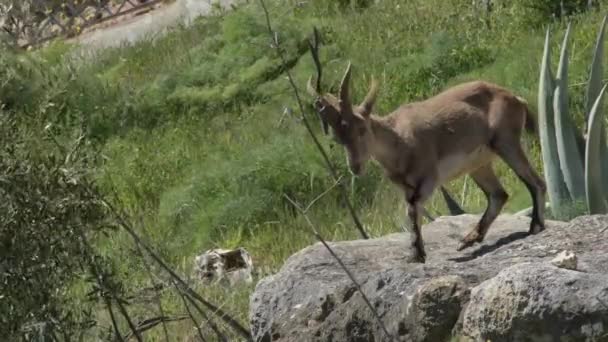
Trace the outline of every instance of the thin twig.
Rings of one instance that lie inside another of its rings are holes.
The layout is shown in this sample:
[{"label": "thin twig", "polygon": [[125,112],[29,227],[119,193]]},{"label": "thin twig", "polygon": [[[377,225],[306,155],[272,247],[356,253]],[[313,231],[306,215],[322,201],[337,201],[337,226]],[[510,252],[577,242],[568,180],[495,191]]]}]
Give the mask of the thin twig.
[{"label": "thin twig", "polygon": [[312,233],[324,246],[338,263],[345,272],[357,289],[362,296],[363,299],[374,315],[386,336],[391,341],[395,340],[393,336],[389,332],[377,311],[363,291],[360,285],[357,281],[354,276],[338,256],[322,237],[308,216],[298,204],[288,196],[286,194],[282,195],[300,212],[306,221]]},{"label": "thin twig", "polygon": [[[147,319],[138,323],[137,330],[141,333],[149,330],[153,328],[159,324],[163,324],[164,325],[168,322],[177,322],[182,321],[188,319],[188,315],[180,315],[182,316],[173,317],[161,316]],[[123,337],[123,340],[129,340],[133,336],[133,332],[129,332],[126,336]]]},{"label": "thin twig", "polygon": [[[207,316],[205,312],[197,303],[190,293],[185,289],[176,281],[180,279],[178,279],[172,278],[171,283],[176,290],[177,290],[179,295],[186,299],[194,307],[205,320],[210,327],[216,334],[219,341],[227,341],[226,336],[222,333],[214,322]],[[116,211],[119,209],[111,209],[116,217],[122,219],[124,223],[129,223],[123,218],[127,216],[124,211]],[[143,246],[136,243],[136,246],[139,252],[142,257],[146,262],[143,251]],[[120,200],[115,192],[114,197],[116,201],[120,201]],[[217,310],[218,312],[219,308],[213,312],[214,315],[218,315]],[[100,200],[104,203],[108,203],[106,204],[109,205],[109,203],[103,199]],[[143,241],[140,237],[139,241]],[[195,325],[199,325],[194,321]],[[144,228],[144,234],[146,231]],[[188,288],[187,284],[185,288]],[[130,226],[129,228],[133,230]],[[151,256],[154,258],[154,255]]]},{"label": "thin twig", "polygon": [[[337,182],[339,180],[338,173],[321,144],[316,136],[304,114],[305,112],[304,106],[290,71],[287,67],[288,64],[284,55],[281,50],[281,46],[279,42],[277,33],[273,30],[270,19],[269,13],[264,0],[260,0],[260,3],[264,11],[266,20],[267,28],[272,39],[273,45],[276,49],[277,53],[283,64],[287,77],[292,88],[297,102],[300,113],[300,119],[304,124],[315,145],[322,156],[333,178],[333,180]],[[369,239],[369,236],[363,227],[353,207],[348,198],[347,192],[343,184],[340,182],[340,193],[355,224],[361,235],[365,239]]]},{"label": "thin twig", "polygon": [[117,323],[112,307],[111,302],[108,298],[104,296],[104,301],[107,307],[108,312],[110,316],[115,333],[116,338],[123,342],[125,341],[123,338]]},{"label": "thin twig", "polygon": [[189,307],[188,302],[185,297],[185,296],[182,292],[178,290],[178,293],[182,300],[186,311],[190,319],[196,327],[199,337],[201,341],[206,342],[206,341],[200,328],[200,325],[192,313]]},{"label": "thin twig", "polygon": [[461,195],[461,201],[460,206],[463,207],[467,194],[469,177],[467,174],[464,179],[463,185],[463,189]]},{"label": "thin twig", "polygon": [[[104,279],[102,272],[99,268],[99,265],[95,262],[95,258],[92,247],[86,237],[85,233],[80,228],[78,232],[80,236],[81,242],[88,259],[90,259],[88,266],[98,285],[101,290],[101,295],[106,303],[115,330],[116,336],[122,340],[122,335],[118,329],[118,327],[112,308],[112,298],[119,307],[119,310],[125,319],[126,319],[131,330],[134,334],[139,342],[143,342],[129,315],[116,294],[111,287],[108,287]],[[104,293],[107,291],[110,298]]]},{"label": "thin twig", "polygon": [[598,296],[596,296],[596,298],[601,305],[606,309],[608,309],[608,305]]},{"label": "thin twig", "polygon": [[[216,335],[219,341],[226,342],[228,341],[228,338],[221,332],[219,328],[197,303],[188,293],[182,292],[185,296],[189,303],[196,309]],[[178,288],[178,291],[183,291],[182,289]],[[214,311],[213,314],[217,314]]]},{"label": "thin twig", "polygon": [[340,176],[338,180],[331,186],[312,200],[304,210],[305,213],[309,211],[312,206],[319,200],[332,190],[334,188],[341,182],[342,176]]},{"label": "thin twig", "polygon": [[434,221],[435,219],[425,207],[421,207],[421,209],[423,216],[427,218],[430,222]]},{"label": "thin twig", "polygon": [[[109,309],[111,308],[111,299],[114,299],[118,307],[121,314],[126,320],[129,327],[135,336],[138,342],[143,342],[141,336],[137,330],[128,312],[124,306],[120,298],[116,294],[111,287],[112,286],[108,287],[103,279],[104,278],[102,274],[94,260],[90,264],[91,271],[95,277],[99,286],[104,292],[108,291],[110,298],[107,298],[106,295],[102,293],[102,295],[106,301]],[[81,230],[80,234],[90,259],[94,259],[92,246],[88,242],[83,232]],[[119,331],[117,330],[117,336],[121,336]],[[110,313],[113,315],[113,312]]]},{"label": "thin twig", "polygon": [[[143,252],[139,246],[137,250],[140,256],[148,274],[153,288],[155,292],[155,299],[157,303],[161,317],[166,317],[162,303],[161,297],[160,295],[160,291],[157,289],[152,270]],[[161,321],[166,342],[169,342],[169,335],[165,320]]]},{"label": "thin twig", "polygon": [[139,237],[129,223],[115,207],[105,199],[97,194],[88,186],[88,191],[100,201],[114,216],[118,222],[119,226],[123,228],[131,237],[137,245],[144,249],[149,256],[164,270],[168,273],[185,292],[190,297],[199,302],[212,311],[240,335],[248,341],[251,341],[251,336],[249,330],[243,327],[240,323],[218,307],[206,300],[192,289],[179,275],[164,262],[162,258],[157,255],[152,248]]},{"label": "thin twig", "polygon": [[136,338],[138,342],[143,342],[143,340],[140,333],[130,317],[130,316],[126,308],[123,304],[121,300],[114,295],[116,303],[117,304],[122,315],[125,319],[131,330]]}]

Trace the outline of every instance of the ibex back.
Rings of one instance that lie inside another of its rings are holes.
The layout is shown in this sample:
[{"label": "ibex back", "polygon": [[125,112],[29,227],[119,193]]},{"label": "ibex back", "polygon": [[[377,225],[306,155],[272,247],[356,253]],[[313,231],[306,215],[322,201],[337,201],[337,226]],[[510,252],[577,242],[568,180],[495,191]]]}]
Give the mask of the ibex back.
[{"label": "ibex back", "polygon": [[457,250],[463,249],[483,240],[489,227],[499,214],[508,197],[492,168],[492,161],[497,156],[503,159],[525,184],[533,199],[533,210],[529,233],[536,234],[544,229],[544,203],[545,184],[530,165],[520,143],[523,128],[534,128],[526,102],[505,89],[491,83],[476,81],[455,86],[427,100],[403,105],[388,115],[381,117],[371,114],[378,91],[378,84],[373,80],[368,94],[360,105],[352,105],[349,87],[351,72],[350,62],[341,83],[339,95],[322,94],[320,87],[321,69],[317,53],[313,53],[318,70],[317,87],[313,86],[311,77],[307,89],[315,98],[314,105],[325,125],[329,125],[337,142],[345,147],[350,169],[355,175],[361,174],[367,161],[372,157],[383,167],[389,179],[403,190],[408,206],[408,214],[413,226],[413,261],[424,262],[426,256],[420,229],[422,205],[438,186],[460,175],[469,174],[486,195],[488,205],[480,221],[462,240]]}]

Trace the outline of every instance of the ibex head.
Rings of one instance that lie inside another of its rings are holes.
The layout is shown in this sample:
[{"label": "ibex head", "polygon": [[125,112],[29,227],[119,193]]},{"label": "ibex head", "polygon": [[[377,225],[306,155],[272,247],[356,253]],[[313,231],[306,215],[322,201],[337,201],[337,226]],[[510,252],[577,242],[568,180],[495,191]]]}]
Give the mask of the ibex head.
[{"label": "ibex head", "polygon": [[331,94],[321,94],[321,78],[322,70],[318,54],[318,33],[315,28],[314,40],[310,45],[311,53],[317,69],[317,78],[316,85],[313,85],[312,77],[308,80],[307,89],[310,94],[315,97],[314,106],[322,121],[325,132],[327,134],[327,126],[331,127],[334,138],[338,143],[344,146],[347,153],[349,166],[353,174],[360,175],[366,162],[370,157],[369,147],[371,144],[372,134],[370,120],[370,115],[377,96],[378,88],[377,82],[373,79],[367,95],[361,104],[353,106],[350,94],[350,81],[352,68],[350,62],[342,79],[338,97]]}]

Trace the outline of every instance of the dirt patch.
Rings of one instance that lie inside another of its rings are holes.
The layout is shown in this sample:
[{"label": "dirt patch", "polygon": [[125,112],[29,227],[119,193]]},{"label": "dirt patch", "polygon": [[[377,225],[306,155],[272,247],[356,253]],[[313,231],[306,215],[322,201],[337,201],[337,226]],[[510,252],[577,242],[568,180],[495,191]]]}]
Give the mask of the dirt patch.
[{"label": "dirt patch", "polygon": [[240,0],[176,0],[172,2],[162,2],[150,9],[143,9],[115,19],[89,29],[78,36],[67,40],[93,50],[102,48],[113,47],[123,44],[131,44],[143,39],[154,38],[169,29],[179,24],[187,24],[197,16],[209,15],[217,4],[226,9]]},{"label": "dirt patch", "polygon": [[[143,15],[155,10],[162,10],[168,3],[176,1],[162,1],[137,9],[140,6],[134,6],[130,1],[123,4],[114,4],[107,6],[112,13],[124,12],[128,12],[103,21],[103,22],[90,26],[82,30],[82,31],[78,36],[98,30],[116,26],[138,20],[139,16]],[[149,0],[142,1],[138,0],[137,3],[153,2]]]}]

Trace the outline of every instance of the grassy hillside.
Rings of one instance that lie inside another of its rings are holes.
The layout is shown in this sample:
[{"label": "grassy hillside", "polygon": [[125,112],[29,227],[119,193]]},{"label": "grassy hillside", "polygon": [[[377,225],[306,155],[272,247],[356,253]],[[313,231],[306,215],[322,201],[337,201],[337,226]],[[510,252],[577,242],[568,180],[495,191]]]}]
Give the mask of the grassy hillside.
[{"label": "grassy hillside", "polygon": [[[258,277],[277,270],[288,255],[313,242],[302,219],[283,198],[284,193],[306,205],[334,185],[323,162],[298,118],[285,114],[286,107],[297,114],[297,105],[269,36],[259,3],[253,2],[234,11],[199,20],[190,28],[179,28],[159,40],[99,52],[94,58],[76,58],[71,47],[60,42],[25,54],[3,49],[0,61],[3,145],[8,146],[20,141],[17,157],[26,155],[34,165],[45,155],[57,153],[57,146],[70,145],[79,136],[83,136],[82,153],[86,173],[112,202],[122,209],[147,241],[182,274],[189,274],[194,255],[213,247],[245,247],[253,256]],[[301,93],[314,68],[305,43],[314,25],[321,29],[324,42],[320,54],[325,67],[325,85],[335,90],[348,59],[354,64],[354,98],[362,97],[372,74],[382,82],[377,111],[385,114],[403,102],[423,99],[464,80],[482,79],[506,86],[535,106],[544,28],[552,27],[555,42],[559,41],[566,21],[551,18],[541,9],[528,7],[525,0],[501,2],[489,13],[460,0],[387,0],[371,6],[341,5],[319,0],[297,3],[268,0],[270,15]],[[354,179],[347,170],[342,150],[322,134],[315,115],[307,112],[349,190],[349,195],[367,230],[374,236],[399,231],[405,208],[400,193],[383,178],[378,165],[371,166],[365,176]],[[95,238],[95,250],[105,259],[130,295],[152,284],[143,261],[133,250],[133,244],[122,231],[116,230]],[[594,39],[603,15],[598,10],[568,16],[574,24],[571,63],[572,111],[582,113],[584,87]],[[316,201],[308,213],[327,239],[350,239],[359,237],[335,188]],[[76,272],[59,295],[71,308],[90,307],[100,328],[96,334],[111,326],[102,306],[84,300],[89,284]],[[237,290],[205,289],[201,291],[243,322],[247,322],[247,302],[252,285]],[[500,162],[496,169],[511,198],[505,211],[515,211],[532,205],[528,193],[512,172]],[[485,198],[467,178],[454,181],[448,187],[468,212],[479,213],[485,206]],[[184,312],[180,297],[167,291],[161,296],[166,311],[176,314]],[[155,309],[150,302],[133,302],[129,306],[137,320],[151,316]],[[181,336],[194,336],[191,322],[169,324],[170,331]],[[539,172],[541,167],[537,141],[527,136],[526,147]],[[437,194],[427,205],[431,213],[447,213],[442,200]],[[146,334],[148,340],[163,339],[159,326]],[[7,240],[14,226],[6,225],[1,232],[0,239]],[[15,169],[3,164],[4,173]]]}]

